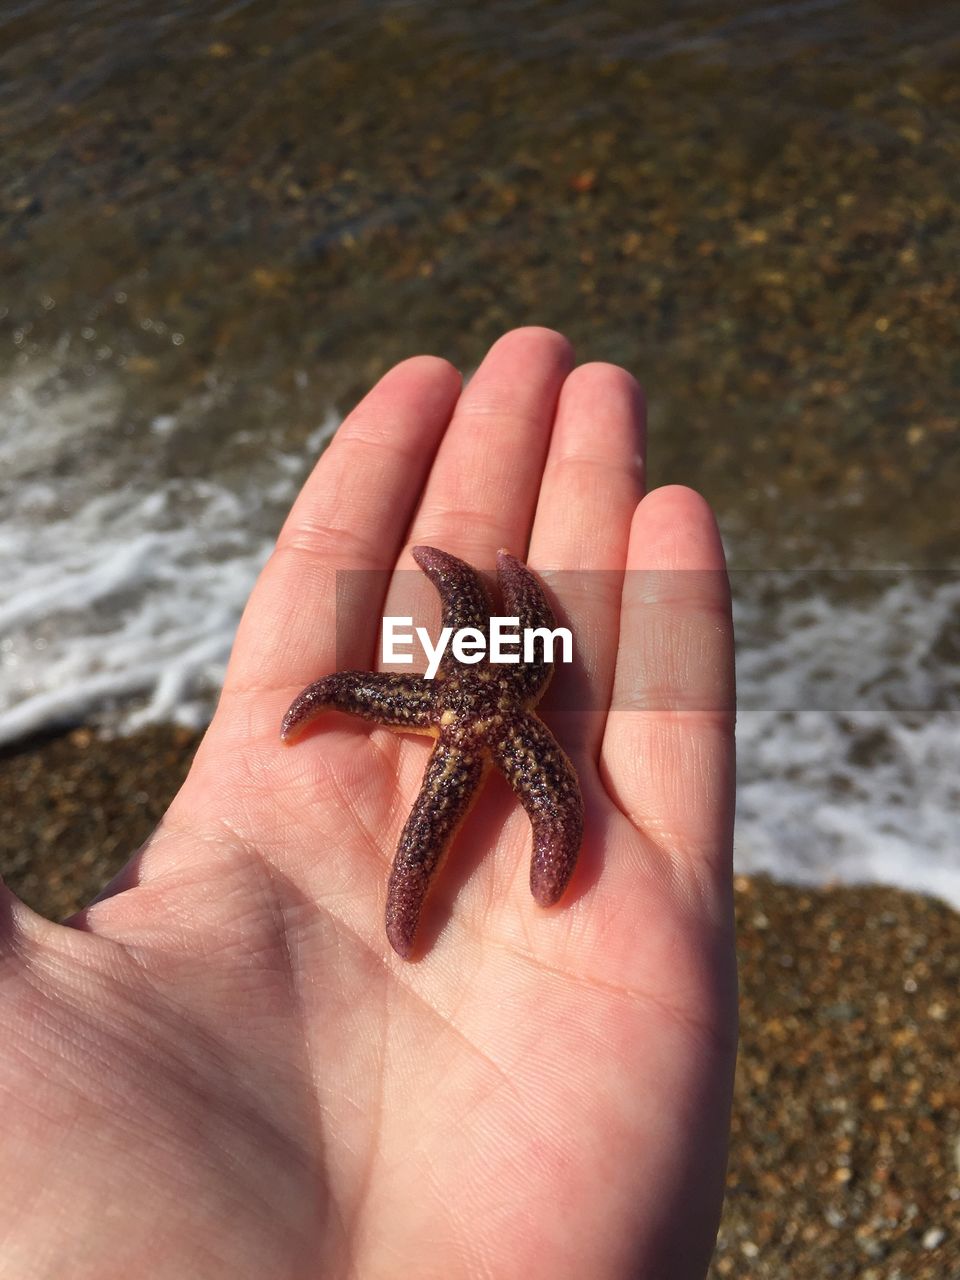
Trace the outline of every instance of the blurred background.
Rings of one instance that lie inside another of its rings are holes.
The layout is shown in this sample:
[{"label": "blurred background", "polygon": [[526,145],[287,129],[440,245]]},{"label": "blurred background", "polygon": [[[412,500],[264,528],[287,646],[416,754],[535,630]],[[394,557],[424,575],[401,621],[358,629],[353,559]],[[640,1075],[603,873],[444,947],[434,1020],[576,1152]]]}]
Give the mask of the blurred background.
[{"label": "blurred background", "polygon": [[728,1202],[714,1273],[741,1276],[946,1277],[960,1227],[960,1106],[954,1061],[960,899],[960,589],[958,528],[960,343],[960,33],[955,4],[803,2],[438,2],[187,0],[21,0],[0,12],[0,790],[0,867],[11,885],[50,916],[82,904],[148,833],[181,778],[211,707],[241,607],[294,492],[344,411],[396,359],[431,350],[469,371],[504,329],[529,322],[562,328],[584,359],[622,362],[646,384],[650,405],[650,480],[695,484],[717,508],[735,584],[742,710],[737,854],[745,1019]]}]

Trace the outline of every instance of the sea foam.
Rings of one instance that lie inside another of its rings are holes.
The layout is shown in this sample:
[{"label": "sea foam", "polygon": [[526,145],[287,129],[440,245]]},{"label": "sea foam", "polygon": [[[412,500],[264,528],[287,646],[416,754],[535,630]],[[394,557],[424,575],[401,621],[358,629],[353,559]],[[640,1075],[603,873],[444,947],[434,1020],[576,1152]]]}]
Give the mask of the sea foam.
[{"label": "sea foam", "polygon": [[[0,499],[9,512],[0,526],[0,744],[93,716],[124,730],[162,719],[200,726],[210,715],[212,692],[220,683],[242,606],[272,545],[272,537],[252,531],[265,524],[277,526],[314,458],[337,425],[332,415],[316,427],[299,455],[268,448],[256,471],[227,485],[220,480],[157,474],[138,457],[137,475],[124,475],[117,460],[102,456],[84,467],[84,440],[96,441],[115,429],[121,398],[106,384],[51,394],[49,379],[34,375],[0,389]],[[158,436],[170,435],[170,420],[159,423]]]}]

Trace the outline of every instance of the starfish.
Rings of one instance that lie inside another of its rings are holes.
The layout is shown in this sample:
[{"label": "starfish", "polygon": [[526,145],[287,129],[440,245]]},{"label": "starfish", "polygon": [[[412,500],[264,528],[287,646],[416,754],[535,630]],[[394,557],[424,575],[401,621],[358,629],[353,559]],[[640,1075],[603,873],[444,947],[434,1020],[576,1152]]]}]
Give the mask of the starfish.
[{"label": "starfish", "polygon": [[[345,671],[328,675],[302,690],[283,718],[280,737],[289,742],[317,715],[330,709],[345,712],[400,732],[427,734],[437,739],[417,798],[400,837],[388,883],[385,933],[398,955],[410,959],[425,898],[454,836],[476,796],[491,762],[503,774],[529,816],[534,835],[529,884],[536,903],[548,907],[560,899],[574,870],[583,834],[583,804],[575,769],[546,725],[533,711],[553,673],[544,646],[534,647],[534,660],[511,663],[464,663],[447,648],[433,677],[380,672]],[[443,551],[418,545],[412,556],[440,594],[443,627],[476,629],[488,643],[491,606],[482,578],[472,567]],[[555,629],[555,619],[538,580],[523,563],[503,550],[497,556],[498,582],[508,617],[518,619],[521,636],[529,628]]]}]

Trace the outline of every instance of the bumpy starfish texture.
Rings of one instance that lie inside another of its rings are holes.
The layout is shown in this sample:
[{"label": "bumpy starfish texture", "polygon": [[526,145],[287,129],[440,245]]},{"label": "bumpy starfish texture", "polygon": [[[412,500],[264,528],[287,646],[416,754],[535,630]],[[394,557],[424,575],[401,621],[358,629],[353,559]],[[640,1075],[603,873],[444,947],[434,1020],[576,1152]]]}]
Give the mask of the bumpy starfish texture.
[{"label": "bumpy starfish texture", "polygon": [[[430,734],[437,739],[418,796],[400,838],[389,879],[386,912],[386,934],[395,951],[405,959],[411,956],[424,901],[455,833],[475,797],[491,761],[502,773],[528,813],[534,834],[529,886],[536,902],[547,907],[560,899],[573,872],[583,836],[583,804],[575,770],[548,728],[533,710],[552,675],[552,663],[545,661],[544,646],[537,644],[535,661],[514,663],[460,663],[448,648],[433,679],[415,675],[347,671],[326,676],[300,692],[283,719],[280,736],[289,741],[323,710],[340,710],[398,731]],[[490,602],[481,576],[466,563],[432,547],[415,547],[412,555],[440,594],[443,627],[476,629],[489,641]],[[497,558],[497,575],[507,617],[518,617],[521,636],[528,627],[554,629],[556,622],[538,579],[518,559],[501,550]]]}]

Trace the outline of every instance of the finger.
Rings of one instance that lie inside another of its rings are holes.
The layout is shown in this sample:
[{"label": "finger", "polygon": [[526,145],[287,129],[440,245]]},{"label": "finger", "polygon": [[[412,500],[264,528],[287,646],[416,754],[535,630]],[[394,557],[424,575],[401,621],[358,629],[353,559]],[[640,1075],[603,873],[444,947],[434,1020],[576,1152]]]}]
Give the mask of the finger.
[{"label": "finger", "polygon": [[719,533],[710,509],[698,494],[677,485],[653,491],[640,504],[633,519],[622,601],[619,652],[610,714],[602,746],[601,768],[610,793],[635,826],[681,862],[728,875],[732,837],[734,762],[733,736],[735,691],[729,587]]},{"label": "finger", "polygon": [[[548,329],[528,328],[512,331],[495,343],[464,390],[438,453],[410,533],[410,544],[424,544],[448,551],[479,567],[488,568],[502,545],[523,555],[528,538],[558,397],[564,380],[572,364],[572,349],[562,336]],[[412,560],[407,553],[402,567],[412,567]]]},{"label": "finger", "polygon": [[[224,694],[261,689],[295,690],[335,665],[337,641],[355,637],[358,664],[366,662],[389,573],[400,550],[434,454],[451,415],[459,390],[459,375],[447,362],[431,357],[415,357],[388,372],[343,423],[302,489],[281,531],[276,548],[255,587],[240,625],[227,675]],[[381,591],[349,590],[351,582],[369,587],[371,580],[363,571],[383,571]],[[354,570],[357,576],[340,574],[341,599],[337,600],[338,570]]]},{"label": "finger", "polygon": [[[632,517],[643,491],[645,448],[645,404],[641,388],[626,370],[597,362],[579,367],[570,374],[562,388],[541,487],[528,556],[533,569],[560,570],[553,583],[565,622],[573,632],[577,671],[569,693],[554,689],[554,702],[597,713],[579,717],[570,729],[593,757],[598,751],[615,668],[623,567],[626,559]],[[560,668],[557,684],[564,679]]]}]

